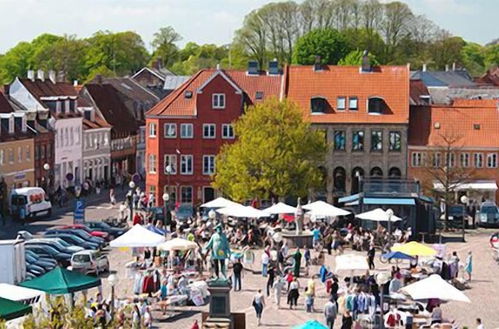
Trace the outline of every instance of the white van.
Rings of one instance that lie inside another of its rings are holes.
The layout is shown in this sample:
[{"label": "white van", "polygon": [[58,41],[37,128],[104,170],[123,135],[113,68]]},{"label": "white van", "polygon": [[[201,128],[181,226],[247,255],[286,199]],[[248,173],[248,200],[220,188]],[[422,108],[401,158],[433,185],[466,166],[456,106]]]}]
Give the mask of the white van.
[{"label": "white van", "polygon": [[18,212],[19,207],[25,207],[27,217],[50,216],[52,209],[51,203],[46,197],[45,192],[42,188],[36,187],[25,187],[12,190],[9,202],[9,206],[11,214],[14,215]]}]

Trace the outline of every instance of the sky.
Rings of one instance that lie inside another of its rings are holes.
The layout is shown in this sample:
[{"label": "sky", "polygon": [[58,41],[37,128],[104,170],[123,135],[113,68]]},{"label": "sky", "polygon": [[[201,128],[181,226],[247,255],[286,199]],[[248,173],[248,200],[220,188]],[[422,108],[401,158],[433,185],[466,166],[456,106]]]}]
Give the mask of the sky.
[{"label": "sky", "polygon": [[[87,37],[99,30],[121,31],[131,30],[140,34],[149,48],[154,33],[161,27],[172,25],[183,37],[180,47],[187,42],[224,44],[231,41],[235,30],[241,26],[244,16],[251,11],[271,1],[267,0],[0,0],[0,54],[22,41],[29,41],[41,33],[66,34]],[[499,0],[401,0],[409,4],[415,14],[424,14],[440,26],[453,34],[462,36],[466,40],[484,44],[499,37],[499,27],[496,21],[499,10]]]}]

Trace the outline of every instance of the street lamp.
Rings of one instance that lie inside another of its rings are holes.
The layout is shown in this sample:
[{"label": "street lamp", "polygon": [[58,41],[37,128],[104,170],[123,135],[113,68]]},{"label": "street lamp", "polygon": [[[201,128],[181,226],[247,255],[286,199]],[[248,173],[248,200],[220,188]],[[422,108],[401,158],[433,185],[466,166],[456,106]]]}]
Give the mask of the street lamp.
[{"label": "street lamp", "polygon": [[215,210],[211,209],[208,213],[208,217],[213,223],[213,221],[216,217],[216,213]]},{"label": "street lamp", "polygon": [[129,186],[130,190],[128,194],[129,198],[130,217],[130,218],[133,223],[133,196],[136,185],[133,181],[133,180],[129,182]]},{"label": "street lamp", "polygon": [[381,272],[377,274],[376,274],[375,278],[376,282],[380,288],[380,318],[381,316],[380,323],[380,329],[384,329],[384,312],[383,308],[384,302],[384,285],[388,283],[390,280],[390,273],[386,272]]},{"label": "street lamp", "polygon": [[469,202],[469,198],[465,195],[462,195],[460,199],[461,203],[463,203],[464,207],[463,205],[462,223],[463,227],[462,228],[462,239],[464,243],[465,241],[465,216],[466,212],[465,207],[468,203]]},{"label": "street lamp", "polygon": [[78,200],[80,198],[81,190],[81,186],[77,185],[76,187],[75,185],[75,195]]},{"label": "street lamp", "polygon": [[392,209],[388,209],[387,211],[386,209],[386,213],[388,217],[388,231],[390,235],[391,233],[391,219],[394,214],[393,210]]},{"label": "street lamp", "polygon": [[166,191],[162,196],[162,198],[164,202],[164,219],[163,224],[166,225],[167,215],[168,217],[169,205],[169,199],[170,197],[168,193]]},{"label": "street lamp", "polygon": [[114,274],[112,274],[108,276],[107,280],[109,284],[111,287],[111,302],[110,313],[112,319],[114,316],[114,307],[115,291],[115,287],[118,282],[118,277]]},{"label": "street lamp", "polygon": [[43,170],[44,169],[46,173],[45,178],[45,185],[46,185],[45,189],[47,194],[48,194],[49,184],[49,175],[50,165],[47,163],[46,162],[43,166]]},{"label": "street lamp", "polygon": [[170,193],[170,177],[173,171],[173,169],[171,165],[172,164],[168,164],[165,168],[165,170],[167,174],[167,182],[168,188],[167,192]]}]

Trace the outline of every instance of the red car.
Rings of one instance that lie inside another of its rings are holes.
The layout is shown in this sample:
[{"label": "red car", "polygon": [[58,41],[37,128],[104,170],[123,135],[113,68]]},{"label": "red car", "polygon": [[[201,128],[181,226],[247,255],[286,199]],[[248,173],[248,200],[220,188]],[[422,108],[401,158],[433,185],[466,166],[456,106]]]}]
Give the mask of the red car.
[{"label": "red car", "polygon": [[110,236],[107,232],[97,231],[99,230],[93,230],[82,224],[73,224],[71,225],[67,225],[58,227],[56,228],[63,229],[80,229],[85,231],[91,235],[97,237],[103,238],[105,241],[109,241],[111,237]]}]

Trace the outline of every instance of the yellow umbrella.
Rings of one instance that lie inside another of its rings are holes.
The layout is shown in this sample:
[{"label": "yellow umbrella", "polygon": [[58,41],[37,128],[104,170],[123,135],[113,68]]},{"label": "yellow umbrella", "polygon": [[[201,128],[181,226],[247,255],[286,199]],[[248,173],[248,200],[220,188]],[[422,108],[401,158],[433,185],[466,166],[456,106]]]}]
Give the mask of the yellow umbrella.
[{"label": "yellow umbrella", "polygon": [[418,242],[412,241],[413,242],[405,243],[407,244],[392,246],[391,251],[396,251],[401,252],[407,255],[414,256],[433,256],[437,254],[437,251],[432,248]]}]

